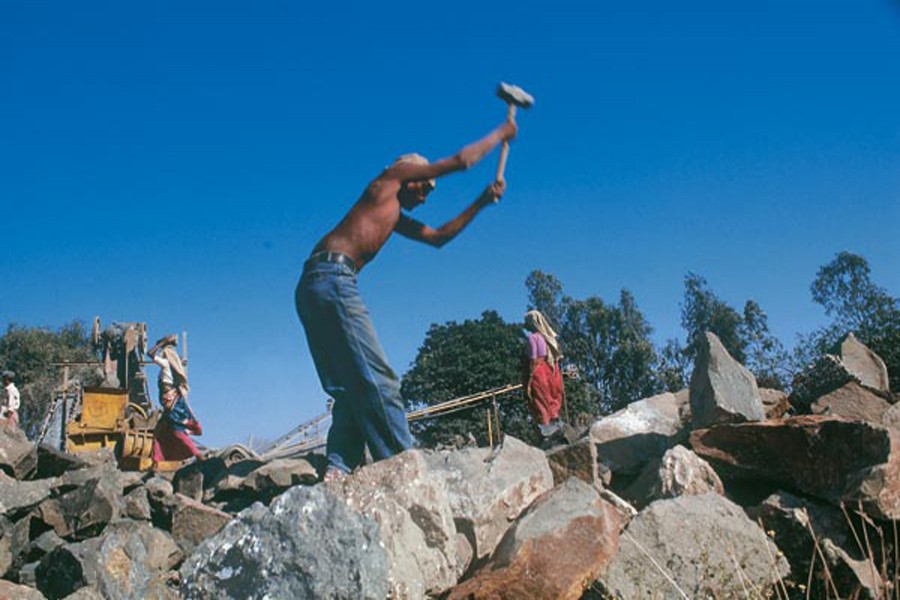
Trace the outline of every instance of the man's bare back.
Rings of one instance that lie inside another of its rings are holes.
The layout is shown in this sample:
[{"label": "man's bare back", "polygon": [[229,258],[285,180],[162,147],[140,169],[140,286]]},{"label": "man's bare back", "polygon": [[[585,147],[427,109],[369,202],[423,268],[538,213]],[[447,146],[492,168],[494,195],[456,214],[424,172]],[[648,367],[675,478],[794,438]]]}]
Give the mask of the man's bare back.
[{"label": "man's bare back", "polygon": [[341,253],[353,259],[358,270],[373,259],[394,231],[406,237],[439,247],[457,235],[483,207],[498,200],[505,190],[505,183],[501,181],[494,182],[466,209],[455,218],[436,229],[423,224],[405,215],[400,209],[411,210],[424,203],[433,188],[432,180],[447,174],[469,168],[498,144],[515,136],[517,129],[515,123],[506,122],[493,132],[450,157],[433,162],[399,160],[385,170],[369,184],[361,196],[337,226],[318,242],[313,252],[327,251]]}]

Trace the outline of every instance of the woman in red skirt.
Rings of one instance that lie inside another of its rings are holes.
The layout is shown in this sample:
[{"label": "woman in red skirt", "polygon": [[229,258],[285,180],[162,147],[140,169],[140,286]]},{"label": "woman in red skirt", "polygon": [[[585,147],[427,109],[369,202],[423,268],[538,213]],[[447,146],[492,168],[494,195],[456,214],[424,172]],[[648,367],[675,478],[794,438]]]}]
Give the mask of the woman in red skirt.
[{"label": "woman in red skirt", "polygon": [[196,428],[194,433],[199,433],[199,424],[196,420],[185,399],[187,391],[187,378],[185,369],[174,347],[177,343],[177,336],[171,335],[158,341],[147,353],[160,368],[158,383],[160,402],[163,408],[163,412],[154,431],[152,451],[152,470],[156,470],[160,461],[182,461],[193,457],[203,461],[203,457],[188,433],[192,427]]},{"label": "woman in red skirt", "polygon": [[533,310],[525,314],[525,326],[529,333],[524,349],[523,362],[523,387],[527,403],[536,427],[544,438],[552,436],[560,427],[559,415],[562,403],[563,385],[559,361],[561,354],[556,334],[541,312]]}]

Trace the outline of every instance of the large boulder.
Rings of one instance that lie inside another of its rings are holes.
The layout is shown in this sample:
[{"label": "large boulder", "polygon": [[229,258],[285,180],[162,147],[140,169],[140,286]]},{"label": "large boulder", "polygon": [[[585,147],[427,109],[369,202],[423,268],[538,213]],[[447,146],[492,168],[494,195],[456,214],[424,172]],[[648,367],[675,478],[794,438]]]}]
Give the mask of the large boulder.
[{"label": "large boulder", "polygon": [[690,399],[693,429],[705,428],[716,424],[765,420],[765,413],[758,387],[755,378],[751,372],[731,357],[717,336],[707,331],[700,345],[690,383]]},{"label": "large boulder", "polygon": [[577,600],[599,576],[617,552],[619,543],[619,520],[615,509],[601,499],[593,487],[578,479],[571,478],[536,501],[506,533],[489,562],[470,579],[453,590],[448,600],[508,598],[541,600],[548,598],[563,600]]},{"label": "large boulder", "polygon": [[266,598],[313,598],[332,599],[347,598],[383,600],[390,591],[388,554],[383,544],[378,522],[348,506],[332,488],[322,485],[312,487],[296,486],[275,499],[269,507],[257,503],[243,511],[217,534],[198,545],[181,567],[183,596],[197,600],[227,598],[261,599]]},{"label": "large boulder", "polygon": [[687,439],[690,415],[689,396],[687,389],[676,394],[665,393],[634,402],[622,409],[595,422],[590,429],[589,438],[594,447],[598,466],[595,475],[595,481],[600,478],[604,469],[616,474],[637,474],[649,460],[662,456],[668,449]]},{"label": "large boulder", "polygon": [[717,493],[656,501],[634,518],[621,535],[620,550],[598,582],[612,597],[673,599],[692,598],[744,598],[748,589],[758,590],[762,598],[778,579],[788,574],[789,565],[758,525],[749,519],[741,508]]},{"label": "large boulder", "polygon": [[553,487],[553,477],[545,455],[542,451],[507,435],[501,446],[492,450],[484,448],[465,448],[460,450],[430,453],[426,456],[434,473],[445,481],[450,506],[457,528],[467,539],[477,560],[483,559],[492,553],[510,525],[535,499]]},{"label": "large boulder", "polygon": [[623,492],[623,496],[630,500],[639,508],[643,508],[655,500],[678,497],[685,495],[702,495],[708,493],[724,494],[724,487],[719,477],[707,462],[685,447],[679,445],[668,450],[661,458],[651,462],[631,485]]},{"label": "large boulder", "polygon": [[[179,563],[183,556],[172,538],[168,534],[145,523],[130,521],[120,521],[110,526],[101,536],[84,541],[59,546],[42,559],[36,571],[37,587],[49,599],[63,598],[85,586],[94,586],[105,598],[165,598],[165,574]],[[168,594],[171,599],[175,594]]]},{"label": "large boulder", "polygon": [[274,496],[293,486],[302,484],[311,485],[317,482],[319,478],[316,467],[307,460],[302,458],[281,458],[270,461],[251,472],[242,483],[242,488],[263,496]]},{"label": "large boulder", "polygon": [[0,427],[0,470],[12,477],[19,480],[27,478],[34,473],[37,468],[37,451],[35,446],[28,440],[23,431],[17,428]]},{"label": "large boulder", "polygon": [[[813,597],[826,597],[836,592],[840,598],[858,597],[873,598],[883,598],[884,586],[878,574],[879,570],[871,559],[861,553],[856,543],[848,521],[841,509],[827,504],[818,503],[784,492],[778,492],[765,499],[761,504],[748,510],[749,517],[761,522],[790,563],[792,572],[803,575],[810,586],[808,593]],[[821,567],[823,560],[828,564],[826,568]]]},{"label": "large boulder", "polygon": [[340,493],[347,505],[374,519],[379,524],[382,543],[388,554],[391,595],[396,598],[412,598],[439,595],[454,586],[465,567],[457,557],[457,532],[442,474],[432,472],[423,451],[412,450],[368,466],[332,486]]},{"label": "large boulder", "polygon": [[728,479],[766,481],[784,490],[791,490],[814,496],[836,504],[843,501],[855,504],[860,501],[868,513],[877,518],[893,519],[900,518],[900,438],[885,428],[866,423],[833,417],[803,415],[782,420],[721,426],[693,432],[690,439],[691,446],[696,453],[711,463],[721,477]]}]

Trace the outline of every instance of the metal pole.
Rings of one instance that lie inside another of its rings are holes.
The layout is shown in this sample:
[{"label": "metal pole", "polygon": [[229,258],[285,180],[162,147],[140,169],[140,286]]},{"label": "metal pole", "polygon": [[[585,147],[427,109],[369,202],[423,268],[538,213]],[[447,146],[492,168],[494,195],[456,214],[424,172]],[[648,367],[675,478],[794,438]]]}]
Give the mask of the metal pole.
[{"label": "metal pole", "polygon": [[486,411],[487,426],[488,432],[489,443],[492,449],[493,447],[493,436],[492,432],[491,413],[489,407]]},{"label": "metal pole", "polygon": [[496,394],[492,394],[492,403],[494,410],[494,414],[495,418],[497,435],[498,445],[502,442],[502,435],[500,419],[499,408],[499,404],[497,401]]}]

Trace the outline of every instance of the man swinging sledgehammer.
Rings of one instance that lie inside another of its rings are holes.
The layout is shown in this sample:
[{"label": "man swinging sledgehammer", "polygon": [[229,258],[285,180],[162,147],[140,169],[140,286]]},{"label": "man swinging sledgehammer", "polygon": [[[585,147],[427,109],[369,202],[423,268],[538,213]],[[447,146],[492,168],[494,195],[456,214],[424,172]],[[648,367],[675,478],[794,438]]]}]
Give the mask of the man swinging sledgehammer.
[{"label": "man swinging sledgehammer", "polygon": [[356,285],[357,274],[378,252],[393,232],[439,248],[459,234],[483,208],[497,201],[505,192],[505,182],[501,179],[494,181],[460,214],[440,227],[432,229],[405,214],[425,202],[440,177],[470,168],[498,145],[515,137],[517,130],[514,120],[509,119],[485,137],[465,147],[454,155],[431,163],[417,153],[401,156],[370,183],[343,219],[317,243],[306,262],[295,295],[296,305],[322,386],[333,399],[332,422],[327,438],[328,480],[338,478],[362,464],[367,446],[374,460],[386,459],[410,447],[413,443],[401,397],[399,379],[388,363]]}]

